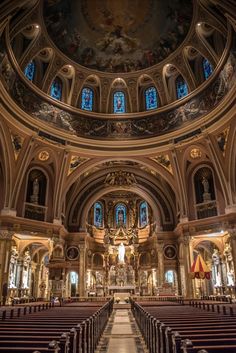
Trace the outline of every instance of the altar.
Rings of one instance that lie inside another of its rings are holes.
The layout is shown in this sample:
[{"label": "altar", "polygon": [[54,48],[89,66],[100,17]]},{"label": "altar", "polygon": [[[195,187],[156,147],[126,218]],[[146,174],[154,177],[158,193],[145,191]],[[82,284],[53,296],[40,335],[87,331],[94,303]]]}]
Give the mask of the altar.
[{"label": "altar", "polygon": [[121,297],[121,294],[125,293],[126,294],[125,297],[129,297],[130,295],[135,293],[135,286],[130,285],[124,286],[120,286],[110,285],[112,286],[108,286],[108,291],[109,295],[113,295],[114,294],[119,293],[119,297]]}]

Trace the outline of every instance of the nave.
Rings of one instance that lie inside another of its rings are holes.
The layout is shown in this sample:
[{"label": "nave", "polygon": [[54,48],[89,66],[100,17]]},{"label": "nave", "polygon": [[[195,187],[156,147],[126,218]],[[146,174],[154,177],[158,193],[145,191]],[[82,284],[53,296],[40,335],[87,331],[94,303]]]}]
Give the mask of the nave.
[{"label": "nave", "polygon": [[125,302],[115,303],[113,297],[108,301],[91,301],[60,303],[37,303],[19,304],[14,307],[0,307],[1,322],[0,327],[0,352],[7,353],[41,353],[46,352],[59,353],[236,353],[236,304],[231,300],[223,298],[219,301],[217,297],[198,300],[187,300],[164,297],[157,300],[149,297],[130,298],[129,303]]}]

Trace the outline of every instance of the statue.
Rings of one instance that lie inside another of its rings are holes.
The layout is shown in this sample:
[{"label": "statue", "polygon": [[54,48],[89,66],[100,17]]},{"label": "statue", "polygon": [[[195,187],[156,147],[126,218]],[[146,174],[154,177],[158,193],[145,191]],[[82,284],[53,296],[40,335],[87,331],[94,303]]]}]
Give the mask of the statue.
[{"label": "statue", "polygon": [[38,178],[36,178],[33,183],[33,195],[38,195],[39,193],[39,185]]},{"label": "statue", "polygon": [[213,286],[217,287],[221,287],[222,285],[221,276],[219,272],[216,274],[215,285]]},{"label": "statue", "polygon": [[231,270],[227,272],[227,286],[232,286],[236,285],[234,283],[234,273],[232,269]]},{"label": "statue", "polygon": [[203,177],[202,182],[203,187],[204,189],[204,193],[208,193],[209,191],[209,183],[207,178],[205,177]]},{"label": "statue", "polygon": [[35,178],[33,182],[33,193],[30,197],[30,201],[35,204],[38,204],[39,188],[39,183],[38,178]]},{"label": "statue", "polygon": [[202,178],[202,183],[204,190],[203,194],[203,198],[204,202],[211,201],[211,194],[209,192],[209,182],[207,178],[205,177]]},{"label": "statue", "polygon": [[125,247],[123,243],[122,242],[119,246],[118,251],[118,255],[119,263],[124,263],[125,249]]},{"label": "statue", "polygon": [[214,265],[218,266],[220,264],[220,260],[219,251],[217,248],[215,248],[213,253],[212,258]]}]

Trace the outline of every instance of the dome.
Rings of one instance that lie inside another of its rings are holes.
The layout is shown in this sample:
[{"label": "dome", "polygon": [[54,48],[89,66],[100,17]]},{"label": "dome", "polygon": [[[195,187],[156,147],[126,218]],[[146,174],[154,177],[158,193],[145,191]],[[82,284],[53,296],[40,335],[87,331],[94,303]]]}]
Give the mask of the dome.
[{"label": "dome", "polygon": [[[151,295],[165,294],[167,289],[172,296],[178,294],[187,298],[196,297],[203,294],[235,296],[234,280],[236,272],[236,260],[233,252],[236,248],[236,150],[235,146],[236,126],[235,122],[236,80],[236,16],[234,0],[218,0],[169,1],[151,0],[88,1],[36,0],[13,1],[3,0],[0,5],[0,235],[1,244],[0,263],[5,264],[0,269],[0,301],[4,287],[8,287],[7,299],[35,297],[49,299],[50,295],[82,298],[92,293],[102,296],[125,284],[136,294]],[[196,277],[191,283],[188,274],[198,252],[215,275],[201,293]],[[122,62],[130,59],[130,65],[99,66],[92,55],[108,60],[119,57]],[[147,52],[153,53],[144,64],[136,67],[135,60],[147,58]],[[160,48],[166,53],[155,55]]]},{"label": "dome", "polygon": [[[29,1],[16,19],[12,18],[5,30],[6,42],[2,41],[2,54],[5,58],[4,49],[10,54],[4,60],[5,85],[14,101],[25,114],[24,121],[34,129],[46,126],[56,141],[60,141],[62,133],[65,141],[72,141],[76,144],[86,140],[86,146],[92,140],[103,149],[104,141],[113,141],[119,149],[121,141],[128,141],[135,146],[141,138],[145,145],[152,145],[161,140],[162,145],[168,144],[175,134],[182,140],[199,134],[203,123],[210,125],[215,118],[211,113],[229,91],[233,83],[235,68],[234,44],[231,27],[227,25],[225,17],[220,15],[219,9],[207,1],[147,1],[99,1],[56,1]],[[99,65],[100,59],[108,62],[119,58],[121,65]],[[138,60],[141,66],[134,64]],[[123,65],[128,60],[130,65]]]},{"label": "dome", "polygon": [[187,0],[177,1],[146,0],[126,1],[78,1],[74,0],[69,2],[65,0],[59,1],[45,1],[44,6],[44,20],[49,35],[56,46],[67,56],[79,64],[92,69],[108,72],[127,72],[140,70],[154,65],[163,60],[176,49],[185,37],[190,27],[192,16],[192,2]]}]

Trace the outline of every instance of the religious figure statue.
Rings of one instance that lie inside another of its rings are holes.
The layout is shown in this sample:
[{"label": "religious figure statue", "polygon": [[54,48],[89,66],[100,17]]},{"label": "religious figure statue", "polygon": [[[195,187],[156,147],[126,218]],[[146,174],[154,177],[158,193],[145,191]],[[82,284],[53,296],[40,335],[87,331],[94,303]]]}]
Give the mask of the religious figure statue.
[{"label": "religious figure statue", "polygon": [[123,243],[122,242],[119,246],[118,251],[118,255],[119,263],[124,263],[125,249],[125,247]]},{"label": "religious figure statue", "polygon": [[209,183],[207,178],[205,177],[203,177],[202,182],[203,187],[204,189],[204,193],[208,193],[209,191]]},{"label": "religious figure statue", "polygon": [[202,178],[202,183],[204,190],[203,194],[203,198],[204,202],[211,201],[211,193],[209,191],[209,182],[207,178],[205,177]]},{"label": "religious figure statue", "polygon": [[227,286],[233,286],[235,285],[234,280],[234,273],[232,269],[231,270],[227,272]]},{"label": "religious figure statue", "polygon": [[33,182],[33,193],[30,197],[31,202],[35,204],[38,204],[39,188],[39,183],[38,178],[35,178]]},{"label": "religious figure statue", "polygon": [[39,193],[39,185],[38,178],[36,178],[33,183],[33,195],[38,195]]},{"label": "religious figure statue", "polygon": [[219,251],[217,248],[215,248],[213,253],[212,258],[214,265],[218,266],[220,264],[220,260]]},{"label": "religious figure statue", "polygon": [[221,276],[219,272],[216,274],[215,285],[213,286],[218,287],[222,286]]}]

